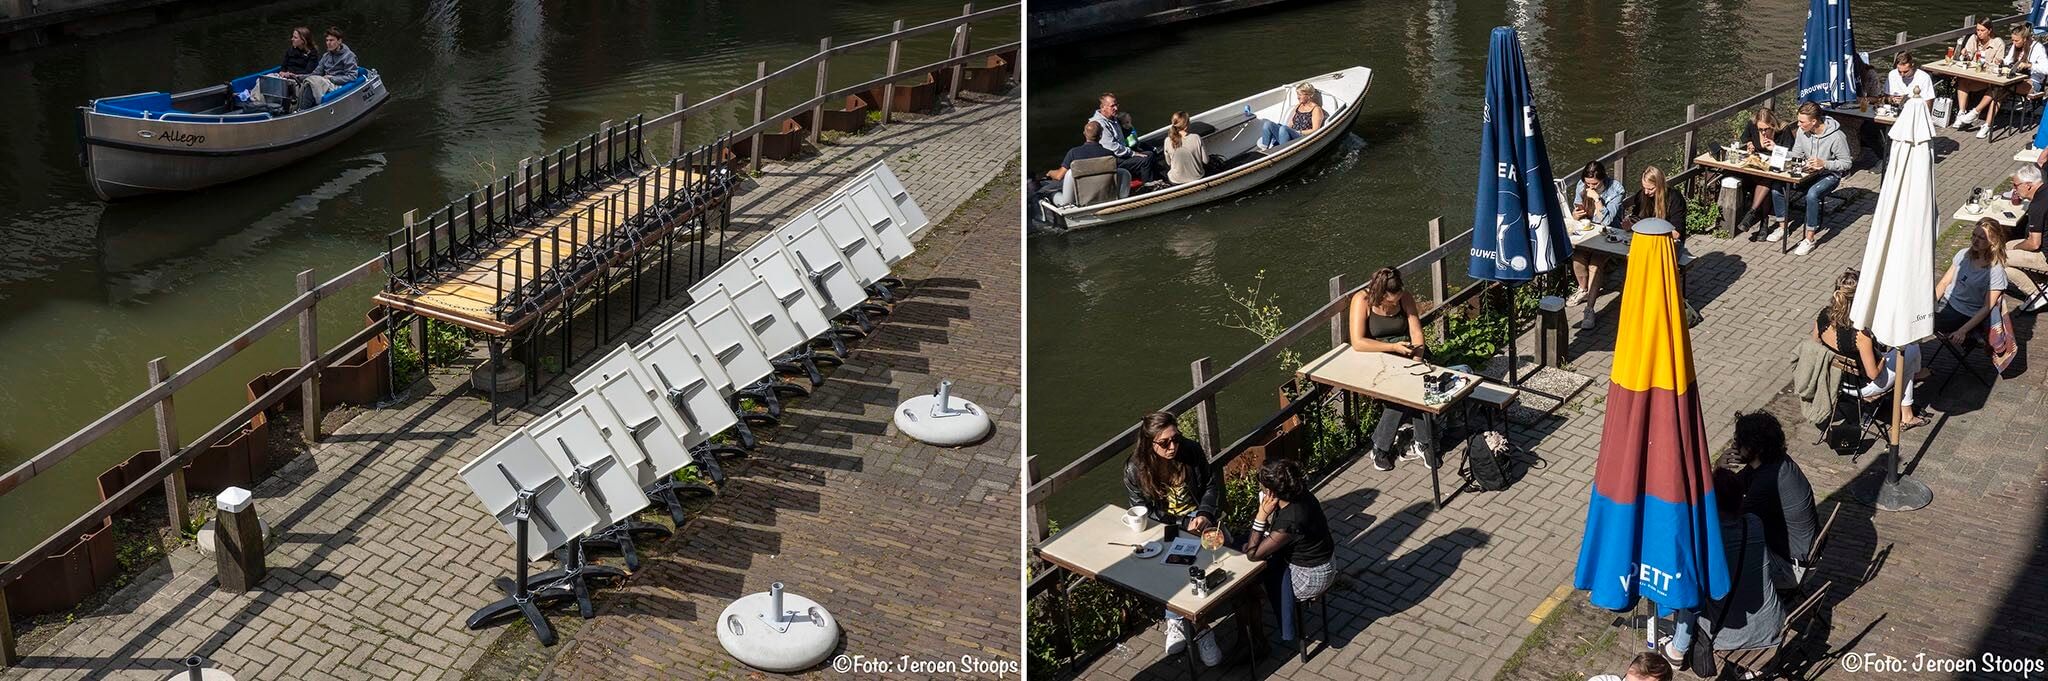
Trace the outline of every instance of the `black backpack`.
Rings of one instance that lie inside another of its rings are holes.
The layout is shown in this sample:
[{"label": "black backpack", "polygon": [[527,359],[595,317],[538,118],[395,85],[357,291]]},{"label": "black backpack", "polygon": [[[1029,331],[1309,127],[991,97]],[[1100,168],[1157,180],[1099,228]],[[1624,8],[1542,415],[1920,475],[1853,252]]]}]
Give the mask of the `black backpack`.
[{"label": "black backpack", "polygon": [[1490,409],[1474,410],[1474,414],[1485,413],[1484,424],[1476,417],[1468,429],[1465,467],[1461,472],[1475,489],[1482,491],[1500,491],[1506,489],[1509,483],[1507,469],[1508,462],[1513,456],[1514,448],[1503,430],[1499,411]]}]

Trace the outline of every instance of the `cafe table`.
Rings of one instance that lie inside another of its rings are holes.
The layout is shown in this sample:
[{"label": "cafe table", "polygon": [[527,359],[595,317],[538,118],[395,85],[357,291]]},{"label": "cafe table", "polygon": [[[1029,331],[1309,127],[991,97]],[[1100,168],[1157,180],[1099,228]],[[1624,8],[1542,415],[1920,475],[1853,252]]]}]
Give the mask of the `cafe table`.
[{"label": "cafe table", "polygon": [[1727,162],[1715,157],[1712,153],[1702,153],[1692,161],[1697,165],[1770,181],[1796,184],[1802,180],[1804,176],[1797,176],[1785,171],[1771,169],[1767,167],[1760,168],[1745,164]]},{"label": "cafe table", "polygon": [[[1199,634],[1206,623],[1221,617],[1225,604],[1232,604],[1255,657],[1265,654],[1267,645],[1260,617],[1262,595],[1256,578],[1267,563],[1249,559],[1240,551],[1229,548],[1197,551],[1195,563],[1205,574],[1221,569],[1223,578],[1205,595],[1195,595],[1187,566],[1165,564],[1164,526],[1154,522],[1145,530],[1135,530],[1122,521],[1127,509],[1109,503],[1085,518],[1039,544],[1037,556],[1072,573],[1107,584],[1189,620],[1192,634]],[[1185,651],[1190,679],[1200,674],[1195,662],[1197,639],[1191,634]],[[1163,543],[1159,555],[1143,558],[1136,557],[1133,546],[1157,541]]]},{"label": "cafe table", "polygon": [[[1296,372],[1303,378],[1339,389],[1414,409],[1422,415],[1417,432],[1434,433],[1436,419],[1471,394],[1480,386],[1483,377],[1388,353],[1354,351],[1347,345],[1340,345],[1305,364]],[[1436,508],[1444,508],[1440,486],[1441,446],[1436,437],[1429,437],[1430,445],[1424,450],[1424,460],[1431,473],[1432,492]],[[1464,378],[1461,385],[1435,404],[1429,404],[1425,397],[1424,377],[1443,375]]]},{"label": "cafe table", "polygon": [[1947,60],[1941,60],[1921,66],[1932,75],[1970,80],[1998,87],[2007,87],[2026,80],[2028,76],[2022,72],[2004,76],[1999,75],[1996,68],[1980,69],[1960,63]]},{"label": "cafe table", "polygon": [[1975,224],[1979,219],[1989,218],[2007,228],[2017,227],[2025,214],[2023,205],[2002,198],[1995,197],[1980,206],[1979,211],[1973,211],[1967,202],[1958,208],[1952,216],[1954,220]]}]

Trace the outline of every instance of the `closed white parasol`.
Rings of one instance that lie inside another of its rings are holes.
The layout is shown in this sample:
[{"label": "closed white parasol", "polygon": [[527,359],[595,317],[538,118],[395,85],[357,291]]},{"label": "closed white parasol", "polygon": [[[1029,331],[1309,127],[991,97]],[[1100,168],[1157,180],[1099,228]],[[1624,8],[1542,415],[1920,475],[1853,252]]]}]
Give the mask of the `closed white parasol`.
[{"label": "closed white parasol", "polygon": [[[1850,314],[1853,323],[1887,346],[1902,347],[1925,339],[1933,334],[1933,250],[1938,213],[1933,194],[1933,159],[1929,141],[1935,136],[1925,99],[1909,98],[1890,133],[1890,152]],[[1894,381],[1893,412],[1886,480],[1870,499],[1881,510],[1902,511],[1919,509],[1931,502],[1931,491],[1924,483],[1898,474],[1898,455],[1901,385],[1910,378]],[[1894,376],[1900,376],[1901,352],[1890,355]]]}]

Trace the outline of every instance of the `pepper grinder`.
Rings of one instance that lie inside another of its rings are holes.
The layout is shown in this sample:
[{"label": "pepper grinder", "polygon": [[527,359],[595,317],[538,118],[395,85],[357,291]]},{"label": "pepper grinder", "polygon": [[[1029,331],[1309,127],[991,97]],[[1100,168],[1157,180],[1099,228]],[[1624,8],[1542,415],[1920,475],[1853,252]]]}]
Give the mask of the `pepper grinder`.
[{"label": "pepper grinder", "polygon": [[1208,594],[1208,587],[1206,582],[1203,578],[1203,570],[1198,566],[1189,566],[1188,571],[1193,594],[1198,597],[1206,597]]}]

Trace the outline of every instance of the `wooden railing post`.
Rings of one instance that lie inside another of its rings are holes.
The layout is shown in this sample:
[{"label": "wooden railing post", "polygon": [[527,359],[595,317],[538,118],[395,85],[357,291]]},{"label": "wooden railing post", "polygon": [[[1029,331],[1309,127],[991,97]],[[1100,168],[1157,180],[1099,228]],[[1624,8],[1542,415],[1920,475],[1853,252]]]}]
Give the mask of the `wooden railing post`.
[{"label": "wooden railing post", "polygon": [[[1430,292],[1432,308],[1442,305],[1446,299],[1447,271],[1443,258],[1438,258],[1430,264]],[[1441,216],[1430,219],[1427,228],[1429,247],[1433,251],[1443,244]],[[1438,337],[1442,338],[1447,332],[1447,322],[1443,314],[1438,314],[1433,322]]]},{"label": "wooden railing post", "polygon": [[[1344,346],[1348,340],[1348,309],[1346,311],[1332,317],[1329,321],[1331,347]],[[1331,301],[1335,301],[1344,295],[1346,288],[1344,275],[1340,273],[1328,279],[1328,291]]]},{"label": "wooden railing post", "polygon": [[0,588],[0,669],[13,667],[19,664],[22,659],[18,652],[14,632],[11,626],[11,617],[8,611],[4,588]]},{"label": "wooden railing post", "polygon": [[[814,97],[821,98],[827,91],[828,72],[830,56],[825,54],[831,47],[830,36],[820,39],[819,48],[820,56],[817,68],[815,91]],[[811,143],[815,146],[820,142],[824,104],[822,101],[812,110],[811,129],[808,136]]]},{"label": "wooden railing post", "polygon": [[[301,386],[302,402],[302,430],[305,441],[310,445],[318,442],[320,427],[319,371],[310,372]],[[317,342],[317,301],[299,314],[299,353],[302,366],[318,362],[321,353]],[[302,295],[312,292],[315,287],[312,269],[298,273],[298,293]]]},{"label": "wooden railing post", "polygon": [[[762,134],[757,130],[750,140],[751,153],[750,172],[759,173],[761,166],[762,152],[761,148],[762,140]],[[765,83],[755,89],[752,118],[752,124],[757,127],[762,121],[765,103]],[[767,70],[766,61],[757,62],[757,81],[766,76]]]},{"label": "wooden railing post", "polygon": [[[900,45],[900,40],[891,38],[885,74],[891,77],[882,88],[883,92],[881,105],[882,109],[881,124],[886,125],[892,122],[894,93],[896,88],[894,79],[899,65]],[[903,29],[903,21],[899,19],[893,22],[892,33],[900,33]]]},{"label": "wooden railing post", "polygon": [[1908,41],[1908,36],[1907,32],[1901,31],[1895,35],[1895,45],[1903,44]]},{"label": "wooden railing post", "polygon": [[[1219,435],[1216,406],[1214,398],[1202,399],[1195,407],[1200,441],[1211,456],[1220,455],[1220,449],[1224,444]],[[1205,356],[1198,359],[1191,363],[1191,374],[1194,387],[1198,389],[1207,381],[1211,368],[1210,358]]]},{"label": "wooden railing post", "polygon": [[[165,480],[165,491],[171,526],[181,532],[190,527],[191,514],[187,502],[187,494],[184,470],[181,466],[173,470]],[[176,454],[180,449],[176,428],[174,407],[172,398],[168,396],[154,405],[158,450],[165,459]],[[147,374],[151,387],[164,382],[168,379],[164,367],[164,357],[157,357],[147,362]]]},{"label": "wooden railing post", "polygon": [[[1764,80],[1764,90],[1767,92],[1775,88],[1776,84],[1775,72],[1766,72]],[[1776,97],[1772,97],[1765,100],[1764,106],[1775,111],[1776,101]]]},{"label": "wooden railing post", "polygon": [[[1614,149],[1617,154],[1613,164],[1612,176],[1618,178],[1628,178],[1626,167],[1627,156],[1626,147],[1626,129],[1615,132]],[[1626,181],[1623,185],[1627,186]]]},{"label": "wooden railing post", "polygon": [[[963,23],[956,27],[950,58],[957,58],[967,54],[968,35],[970,30],[970,24]],[[948,92],[948,96],[954,107],[958,107],[957,97],[960,91],[965,64],[954,64],[951,70],[950,84]],[[974,6],[971,2],[963,6],[963,16],[972,14]]]},{"label": "wooden railing post", "polygon": [[669,149],[669,158],[675,158],[682,155],[687,114],[683,113],[686,108],[686,96],[682,93],[677,93],[674,97],[674,109],[677,113],[677,118],[672,127],[672,137]]},{"label": "wooden railing post", "polygon": [[1680,170],[1688,169],[1697,155],[1697,147],[1695,135],[1697,129],[1693,124],[1697,119],[1697,104],[1688,104],[1685,113],[1686,130],[1683,137],[1683,144],[1684,150]]}]

